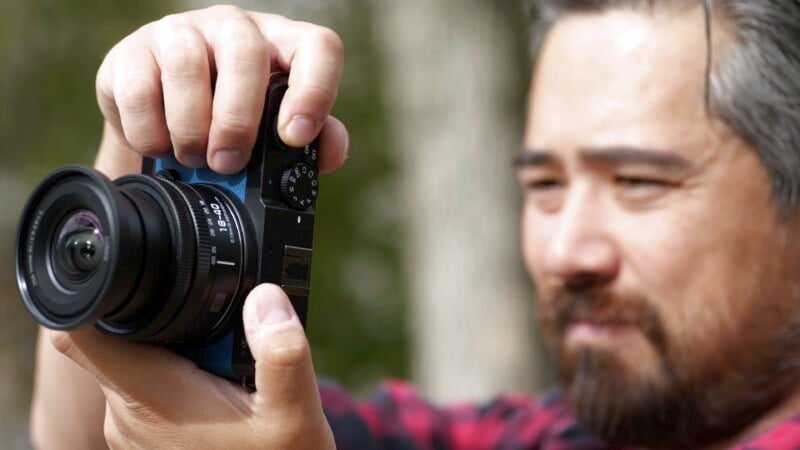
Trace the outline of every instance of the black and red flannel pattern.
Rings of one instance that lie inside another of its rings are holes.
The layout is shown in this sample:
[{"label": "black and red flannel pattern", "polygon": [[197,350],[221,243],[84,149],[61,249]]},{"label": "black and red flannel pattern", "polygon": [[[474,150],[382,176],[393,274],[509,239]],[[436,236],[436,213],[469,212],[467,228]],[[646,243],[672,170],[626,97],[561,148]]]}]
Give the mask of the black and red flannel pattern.
[{"label": "black and red flannel pattern", "polygon": [[[477,450],[490,449],[517,450],[528,449],[551,450],[623,450],[624,447],[609,446],[582,429],[570,412],[568,406],[560,392],[555,390],[538,397],[506,395],[480,406],[468,404],[439,408],[427,403],[408,383],[397,381],[384,382],[371,397],[363,401],[355,401],[341,388],[331,382],[321,382],[320,389],[323,404],[339,450]],[[731,448],[734,450],[800,449],[800,413],[764,434],[746,443]]]}]

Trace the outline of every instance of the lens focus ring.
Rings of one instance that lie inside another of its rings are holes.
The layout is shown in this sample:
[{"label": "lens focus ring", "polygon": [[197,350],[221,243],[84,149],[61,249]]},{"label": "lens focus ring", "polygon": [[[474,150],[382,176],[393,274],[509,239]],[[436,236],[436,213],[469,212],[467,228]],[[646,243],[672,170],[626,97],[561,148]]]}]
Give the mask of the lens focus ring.
[{"label": "lens focus ring", "polygon": [[[193,247],[195,259],[179,258],[177,276],[187,278],[190,284],[189,289],[181,300],[181,306],[179,315],[174,315],[170,317],[169,327],[158,331],[154,334],[146,338],[150,340],[159,340],[182,341],[188,338],[184,332],[189,323],[185,324],[182,322],[191,322],[191,318],[197,315],[195,310],[201,306],[194,302],[185,300],[198,298],[207,287],[207,280],[211,267],[211,241],[209,235],[209,224],[203,209],[203,200],[199,193],[190,185],[182,183],[176,183],[163,179],[156,179],[169,190],[178,194],[182,199],[187,211],[182,218],[193,225],[193,242],[189,242]],[[177,298],[170,299],[177,302]]]}]

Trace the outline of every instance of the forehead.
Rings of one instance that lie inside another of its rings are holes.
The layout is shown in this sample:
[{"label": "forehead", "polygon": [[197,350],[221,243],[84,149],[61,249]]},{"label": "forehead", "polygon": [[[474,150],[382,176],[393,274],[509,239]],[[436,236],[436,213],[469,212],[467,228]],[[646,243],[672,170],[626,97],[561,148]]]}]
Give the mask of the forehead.
[{"label": "forehead", "polygon": [[706,42],[703,12],[699,6],[688,8],[663,8],[652,11],[643,11],[622,9],[599,13],[569,14],[555,24],[543,44],[534,78],[525,144],[530,147],[554,149],[625,145],[642,147],[665,146],[685,147],[693,141],[708,139],[712,121],[705,113],[704,97],[706,60]]}]

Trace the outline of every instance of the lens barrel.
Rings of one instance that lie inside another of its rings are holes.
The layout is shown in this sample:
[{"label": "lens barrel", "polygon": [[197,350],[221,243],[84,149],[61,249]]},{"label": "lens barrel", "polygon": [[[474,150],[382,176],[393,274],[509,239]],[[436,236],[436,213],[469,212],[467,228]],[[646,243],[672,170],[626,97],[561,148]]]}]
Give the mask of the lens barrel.
[{"label": "lens barrel", "polygon": [[227,323],[246,288],[253,245],[251,224],[240,201],[216,186],[184,183],[167,177],[129,175],[112,182],[95,170],[78,166],[69,166],[53,172],[40,183],[26,205],[17,234],[16,265],[18,287],[26,307],[38,322],[51,329],[73,329],[92,323],[108,334],[147,341],[203,344],[213,340],[225,331]]}]

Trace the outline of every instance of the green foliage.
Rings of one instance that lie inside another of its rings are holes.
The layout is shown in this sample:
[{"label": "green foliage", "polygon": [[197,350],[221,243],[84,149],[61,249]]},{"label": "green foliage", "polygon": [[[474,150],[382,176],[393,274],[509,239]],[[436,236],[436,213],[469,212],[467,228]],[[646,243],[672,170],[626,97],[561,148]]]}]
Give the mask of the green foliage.
[{"label": "green foliage", "polygon": [[102,121],[95,100],[94,81],[96,71],[103,57],[113,44],[142,24],[167,13],[171,2],[152,0],[129,2],[111,2],[100,0],[11,0],[4,3],[4,13],[0,19],[0,73],[3,79],[0,94],[0,167],[14,167],[33,177],[37,178],[56,166],[68,163],[91,163],[99,140]]}]

